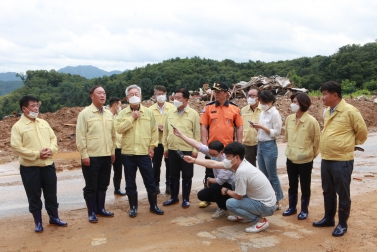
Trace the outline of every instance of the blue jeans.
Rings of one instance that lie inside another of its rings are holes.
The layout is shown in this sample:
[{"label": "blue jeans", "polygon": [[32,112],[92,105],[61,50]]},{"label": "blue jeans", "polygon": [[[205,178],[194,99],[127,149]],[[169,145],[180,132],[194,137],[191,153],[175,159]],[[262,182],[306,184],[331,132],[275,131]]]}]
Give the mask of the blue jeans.
[{"label": "blue jeans", "polygon": [[276,194],[277,201],[280,202],[284,197],[283,192],[277,172],[277,163],[278,151],[275,139],[270,141],[262,142],[258,142],[258,147],[257,158],[258,164],[260,171],[264,173],[269,180]]},{"label": "blue jeans", "polygon": [[230,212],[235,215],[242,217],[247,220],[252,222],[253,225],[258,222],[259,218],[263,217],[272,216],[275,210],[276,206],[268,207],[261,203],[260,201],[254,200],[245,196],[240,200],[233,198],[231,198],[226,201],[226,206],[229,212]]},{"label": "blue jeans", "polygon": [[123,165],[125,169],[126,185],[126,193],[128,196],[137,194],[136,175],[138,167],[139,169],[146,189],[148,193],[155,193],[156,189],[155,182],[153,176],[154,175],[152,166],[152,162],[148,155],[122,155],[122,159]]}]

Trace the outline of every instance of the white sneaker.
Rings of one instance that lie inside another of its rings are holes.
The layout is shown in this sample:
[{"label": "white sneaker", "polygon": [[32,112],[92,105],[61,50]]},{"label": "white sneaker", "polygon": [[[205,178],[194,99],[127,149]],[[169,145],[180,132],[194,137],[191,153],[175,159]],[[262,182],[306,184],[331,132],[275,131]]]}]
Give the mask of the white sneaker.
[{"label": "white sneaker", "polygon": [[218,208],[214,214],[212,215],[212,219],[218,219],[223,218],[228,216],[228,214],[227,210],[222,209]]},{"label": "white sneaker", "polygon": [[238,222],[247,223],[251,221],[244,219],[243,217],[237,216],[233,216],[231,215],[227,217],[228,220],[234,222]]},{"label": "white sneaker", "polygon": [[277,210],[281,210],[282,208],[282,207],[278,202],[276,205],[275,212]]},{"label": "white sneaker", "polygon": [[261,231],[269,227],[269,223],[265,217],[263,222],[258,222],[250,227],[245,229],[245,232],[252,233],[260,232]]}]

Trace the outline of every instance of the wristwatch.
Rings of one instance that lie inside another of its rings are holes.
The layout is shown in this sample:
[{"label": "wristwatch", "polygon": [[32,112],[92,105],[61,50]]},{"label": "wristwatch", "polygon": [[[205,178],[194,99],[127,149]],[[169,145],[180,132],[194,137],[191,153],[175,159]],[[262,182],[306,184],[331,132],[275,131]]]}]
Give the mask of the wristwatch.
[{"label": "wristwatch", "polygon": [[226,188],[225,193],[226,195],[229,189],[227,188]]}]

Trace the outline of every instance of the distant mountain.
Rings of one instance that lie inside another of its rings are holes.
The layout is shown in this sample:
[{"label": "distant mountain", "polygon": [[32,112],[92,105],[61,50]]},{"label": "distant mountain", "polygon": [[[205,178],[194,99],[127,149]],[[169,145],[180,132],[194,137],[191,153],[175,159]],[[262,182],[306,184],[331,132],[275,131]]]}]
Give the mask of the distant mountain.
[{"label": "distant mountain", "polygon": [[18,77],[16,77],[17,72],[7,72],[5,73],[0,73],[0,80],[3,81],[20,81],[22,80]]},{"label": "distant mountain", "polygon": [[117,70],[109,72],[106,71],[90,65],[87,66],[75,66],[77,67],[68,66],[58,70],[58,72],[63,73],[76,74],[84,77],[88,79],[96,78],[98,77],[109,76],[115,74],[119,74],[123,72]]},{"label": "distant mountain", "polygon": [[24,85],[23,81],[19,80],[13,81],[4,81],[0,80],[0,96],[5,95],[23,86]]}]

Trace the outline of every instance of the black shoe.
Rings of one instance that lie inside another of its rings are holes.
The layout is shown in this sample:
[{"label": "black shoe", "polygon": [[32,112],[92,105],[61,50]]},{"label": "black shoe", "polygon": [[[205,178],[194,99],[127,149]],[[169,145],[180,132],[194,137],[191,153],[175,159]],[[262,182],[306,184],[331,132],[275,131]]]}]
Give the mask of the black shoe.
[{"label": "black shoe", "polygon": [[164,213],[164,211],[158,208],[157,203],[157,194],[153,193],[148,193],[148,200],[150,204],[150,212],[160,215],[163,215]]},{"label": "black shoe", "polygon": [[115,191],[114,189],[114,195],[125,196],[126,194],[126,193],[121,191],[120,189],[116,189]]},{"label": "black shoe", "polygon": [[40,210],[39,212],[33,213],[32,214],[34,219],[35,225],[35,231],[36,233],[40,233],[43,232],[42,219],[42,215]]},{"label": "black shoe", "polygon": [[150,212],[160,215],[163,215],[164,213],[164,211],[158,208],[157,204],[156,206],[155,206],[152,208],[150,208]]},{"label": "black shoe", "polygon": [[298,220],[303,220],[307,218],[308,214],[308,207],[310,199],[310,197],[301,197],[301,211],[298,216]]},{"label": "black shoe", "polygon": [[130,206],[129,217],[134,218],[137,216],[138,204],[138,195],[137,193],[133,195],[128,195],[129,204]]},{"label": "black shoe", "polygon": [[190,196],[192,181],[190,180],[184,181],[183,179],[182,184],[182,208],[186,208],[190,207],[189,196]]},{"label": "black shoe", "polygon": [[88,213],[88,219],[90,223],[97,223],[98,221],[98,219],[95,212],[96,204],[96,198],[94,197],[86,199],[85,199],[87,207]]},{"label": "black shoe", "polygon": [[350,211],[350,206],[346,206],[348,207],[339,207],[338,215],[339,221],[338,225],[337,226],[333,231],[332,235],[336,237],[342,236],[347,232],[348,224],[347,226],[347,221],[349,217]]},{"label": "black shoe", "polygon": [[332,235],[336,237],[343,236],[347,231],[347,225],[343,225],[339,223],[335,229],[333,230]]},{"label": "black shoe", "polygon": [[54,209],[47,210],[48,214],[50,218],[49,223],[50,225],[54,225],[62,227],[66,227],[67,225],[67,223],[63,221],[61,221],[58,215],[58,209],[56,208]]},{"label": "black shoe", "polygon": [[332,199],[328,199],[324,201],[325,214],[324,215],[323,219],[317,222],[314,222],[313,225],[315,227],[326,227],[335,226],[335,219],[337,200],[338,199],[334,198]]},{"label": "black shoe", "polygon": [[286,211],[281,214],[284,216],[289,216],[297,213],[297,207],[296,209],[297,203],[297,199],[298,195],[296,194],[290,194],[289,197],[289,207]]},{"label": "black shoe", "polygon": [[137,209],[134,205],[132,208],[131,206],[129,213],[129,217],[134,218],[137,216]]},{"label": "black shoe", "polygon": [[179,180],[170,180],[170,192],[171,194],[170,199],[166,200],[168,201],[163,202],[163,206],[168,206],[179,203],[178,195],[179,193],[179,184],[180,184]]},{"label": "black shoe", "polygon": [[173,199],[171,198],[167,200],[168,201],[163,202],[163,206],[169,206],[174,204],[178,204],[179,203],[179,199]]},{"label": "black shoe", "polygon": [[323,219],[317,222],[314,222],[313,225],[315,227],[328,227],[333,226],[335,225],[335,221],[334,218],[330,218],[325,216]]},{"label": "black shoe", "polygon": [[107,211],[105,208],[105,204],[106,192],[104,191],[97,191],[97,210],[96,214],[99,216],[106,217],[114,217],[114,213],[112,212]]}]

